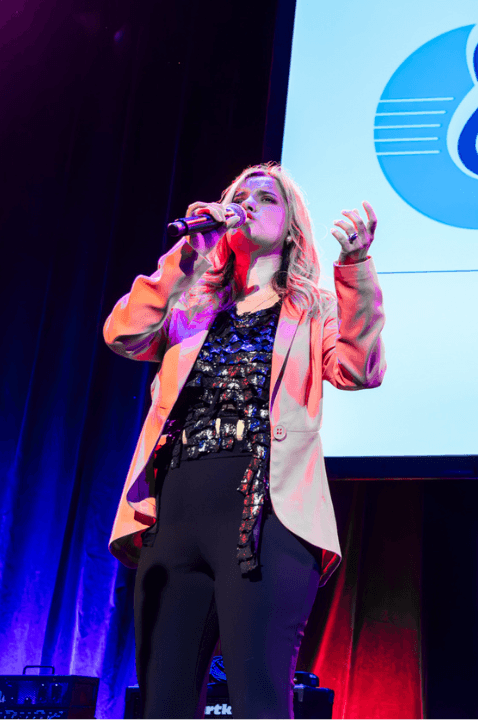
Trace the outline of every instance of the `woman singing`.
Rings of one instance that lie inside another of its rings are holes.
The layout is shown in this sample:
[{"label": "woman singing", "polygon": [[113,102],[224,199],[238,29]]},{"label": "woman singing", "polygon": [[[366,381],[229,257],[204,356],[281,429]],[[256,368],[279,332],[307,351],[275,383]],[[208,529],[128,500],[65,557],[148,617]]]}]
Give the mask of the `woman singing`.
[{"label": "woman singing", "polygon": [[[320,441],[323,378],[344,391],[378,387],[386,369],[380,335],[384,322],[381,293],[369,251],[377,222],[371,206],[364,202],[366,222],[357,210],[345,211],[332,232],[342,248],[334,269],[337,296],[318,288],[319,268],[309,217],[300,190],[280,166],[268,164],[247,168],[223,194],[221,203],[194,203],[187,214],[208,214],[221,223],[219,230],[181,240],[161,258],[154,275],[137,277],[130,292],[117,303],[105,325],[105,340],[115,353],[160,364],[152,388],[152,404],[136,448],[113,529],[110,551],[129,567],[138,567],[135,594],[135,616],[138,678],[147,718],[189,718],[202,716],[201,699],[210,659],[219,635],[235,718],[292,718],[292,684],[299,647],[318,587],[325,583],[340,561],[340,549]],[[236,230],[237,217],[226,219],[225,206],[232,201],[244,206],[247,222]]]}]

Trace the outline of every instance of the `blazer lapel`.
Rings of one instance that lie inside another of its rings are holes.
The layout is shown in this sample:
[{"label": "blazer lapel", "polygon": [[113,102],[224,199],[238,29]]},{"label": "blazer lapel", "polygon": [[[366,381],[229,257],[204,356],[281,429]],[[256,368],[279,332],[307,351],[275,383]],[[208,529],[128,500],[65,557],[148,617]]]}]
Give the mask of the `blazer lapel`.
[{"label": "blazer lapel", "polygon": [[168,380],[163,382],[161,397],[159,407],[170,411],[184,386],[205,341],[211,326],[218,312],[212,311],[198,319],[191,321],[186,312],[179,310],[175,316],[170,329],[173,340],[171,345],[166,354],[159,374]]},{"label": "blazer lapel", "polygon": [[287,298],[283,303],[282,306],[273,348],[271,371],[270,396],[270,413],[272,409],[277,394],[290,347],[295,336],[300,321],[305,312],[295,309]]}]

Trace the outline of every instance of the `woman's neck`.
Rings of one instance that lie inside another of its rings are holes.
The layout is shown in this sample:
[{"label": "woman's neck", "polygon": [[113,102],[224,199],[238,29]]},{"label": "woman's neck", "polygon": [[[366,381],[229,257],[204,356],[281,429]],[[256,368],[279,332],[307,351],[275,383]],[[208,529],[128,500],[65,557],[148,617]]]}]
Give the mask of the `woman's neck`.
[{"label": "woman's neck", "polygon": [[282,258],[280,254],[273,254],[271,255],[262,255],[255,258],[236,256],[234,275],[239,294],[239,299],[246,299],[253,294],[264,291],[268,288],[271,292],[271,281],[274,275],[280,267]]}]

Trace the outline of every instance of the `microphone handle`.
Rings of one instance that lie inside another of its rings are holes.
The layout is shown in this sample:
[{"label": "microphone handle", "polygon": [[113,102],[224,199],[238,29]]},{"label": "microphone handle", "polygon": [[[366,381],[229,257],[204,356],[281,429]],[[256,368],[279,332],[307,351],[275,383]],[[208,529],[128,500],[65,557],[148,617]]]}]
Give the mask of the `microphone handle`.
[{"label": "microphone handle", "polygon": [[186,235],[194,234],[198,232],[207,232],[218,228],[224,223],[220,223],[210,216],[206,215],[201,215],[199,216],[192,216],[188,218],[182,218],[168,224],[167,228],[167,232],[170,237],[176,238],[180,238]]}]

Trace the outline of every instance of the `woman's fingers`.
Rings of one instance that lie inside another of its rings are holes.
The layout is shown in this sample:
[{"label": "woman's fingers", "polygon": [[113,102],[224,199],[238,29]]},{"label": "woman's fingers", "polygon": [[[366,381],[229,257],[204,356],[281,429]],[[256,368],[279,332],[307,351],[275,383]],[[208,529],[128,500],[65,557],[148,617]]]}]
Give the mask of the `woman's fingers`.
[{"label": "woman's fingers", "polygon": [[350,220],[353,224],[356,232],[360,233],[366,230],[365,224],[360,215],[357,209],[349,211],[343,211],[342,214]]},{"label": "woman's fingers", "polygon": [[230,230],[236,227],[236,225],[240,222],[240,218],[234,215],[226,220],[226,226],[227,230]]},{"label": "woman's fingers", "polygon": [[225,211],[224,207],[218,203],[213,203],[195,202],[189,206],[185,217],[189,217],[194,214],[207,214],[214,218],[218,222],[226,222]]},{"label": "woman's fingers", "polygon": [[334,225],[342,229],[345,233],[349,235],[354,233],[355,232],[355,228],[353,224],[347,223],[346,221],[342,220],[336,220],[335,222],[334,220]]},{"label": "woman's fingers", "polygon": [[377,225],[377,219],[372,207],[368,202],[364,201],[363,205],[367,218],[367,223],[363,220],[358,210],[345,210],[341,213],[346,217],[349,222],[342,220],[335,220],[333,224],[340,228],[349,236],[355,233],[365,242],[373,240],[373,236]]},{"label": "woman's fingers", "polygon": [[189,206],[186,213],[186,217],[190,217],[192,215],[208,215],[222,225],[213,231],[219,233],[221,237],[226,232],[233,229],[239,221],[240,219],[237,215],[233,214],[229,217],[226,217],[226,207],[219,203],[206,203],[197,201]]},{"label": "woman's fingers", "polygon": [[232,217],[226,219],[225,207],[219,203],[213,203],[195,202],[188,207],[186,217],[191,217],[191,215],[207,215],[214,219],[219,224],[216,228],[203,233],[195,232],[190,235],[188,241],[191,246],[201,255],[206,256],[214,249],[218,242],[225,234],[237,221],[237,217],[233,215]]},{"label": "woman's fingers", "polygon": [[339,263],[344,263],[359,262],[363,260],[367,257],[367,252],[374,238],[374,234],[377,223],[377,219],[372,207],[367,201],[363,201],[363,205],[368,221],[364,221],[357,209],[342,211],[342,215],[347,219],[334,221],[335,228],[331,230],[331,234],[336,238],[342,247],[342,251],[339,259]]},{"label": "woman's fingers", "polygon": [[372,235],[374,234],[377,224],[377,218],[371,204],[366,201],[365,200],[362,204],[365,210],[368,220],[368,228]]},{"label": "woman's fingers", "polygon": [[346,238],[342,233],[337,230],[333,228],[332,230],[331,228],[331,234],[339,241],[342,246],[346,243]]},{"label": "woman's fingers", "polygon": [[202,208],[207,206],[207,204],[202,202],[195,202],[188,206],[186,213],[186,217],[189,217],[194,214],[199,210]]},{"label": "woman's fingers", "polygon": [[346,233],[345,237],[339,230],[331,229],[331,234],[337,239],[341,246],[343,251],[347,253],[360,248],[362,244],[359,238],[356,237],[350,240],[350,236],[354,236],[352,232]]}]

